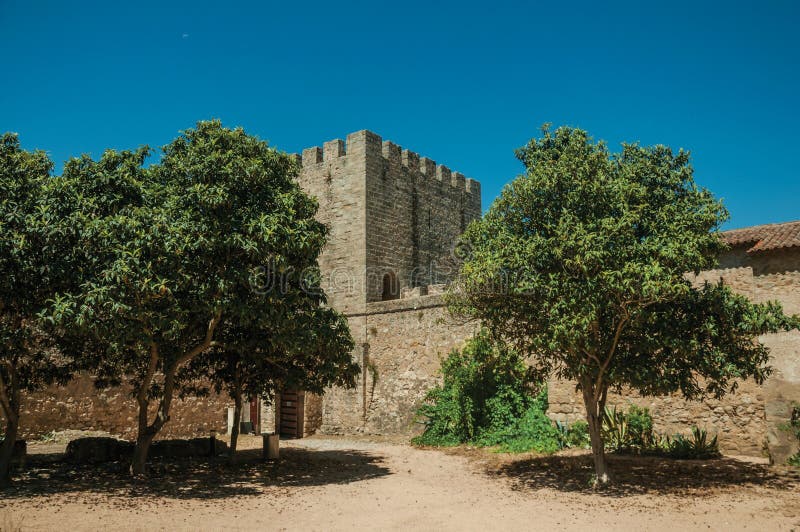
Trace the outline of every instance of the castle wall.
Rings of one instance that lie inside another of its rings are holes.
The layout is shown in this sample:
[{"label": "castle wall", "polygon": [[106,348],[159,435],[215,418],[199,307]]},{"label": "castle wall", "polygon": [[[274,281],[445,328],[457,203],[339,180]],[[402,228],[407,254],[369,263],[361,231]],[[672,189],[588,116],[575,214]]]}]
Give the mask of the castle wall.
[{"label": "castle wall", "polygon": [[302,167],[298,182],[303,190],[316,198],[319,203],[318,219],[327,225],[330,231],[328,242],[319,259],[323,287],[328,295],[330,305],[344,313],[363,310],[366,260],[366,250],[364,244],[366,232],[366,212],[365,205],[367,164],[374,156],[374,134],[368,131],[360,131],[348,135],[346,143],[337,139],[325,143],[322,148],[316,147],[305,149],[302,155]]},{"label": "castle wall", "polygon": [[324,396],[321,432],[329,434],[377,434],[410,435],[420,432],[423,427],[414,420],[415,411],[422,403],[426,393],[440,381],[439,371],[441,360],[454,348],[460,348],[466,339],[472,336],[477,327],[475,322],[459,322],[450,317],[440,295],[425,296],[368,304],[365,313],[349,316],[351,330],[359,343],[356,355],[362,367],[362,374],[357,387],[351,390],[329,389]]},{"label": "castle wall", "polygon": [[[135,439],[137,427],[138,406],[132,396],[130,386],[123,386],[99,390],[94,387],[94,380],[88,375],[82,373],[64,387],[52,386],[44,390],[25,396],[21,413],[21,437],[31,439],[40,437],[50,432],[69,429],[78,430],[105,431],[113,435],[129,439]],[[227,406],[232,406],[232,401],[227,397],[212,393],[207,397],[188,397],[184,399],[174,398],[169,419],[157,438],[208,436],[211,430],[216,430],[218,434],[225,434]],[[155,416],[156,404],[151,404],[150,419]]]},{"label": "castle wall", "polygon": [[371,145],[373,151],[368,158],[366,180],[367,229],[366,240],[368,281],[367,302],[381,301],[383,275],[391,270],[396,276],[400,289],[450,282],[457,271],[453,248],[467,224],[481,215],[480,186],[477,182],[417,154],[375,136]]},{"label": "castle wall", "polygon": [[[793,403],[800,403],[800,331],[766,335],[759,339],[770,348],[774,373],[761,387],[750,381],[744,382],[736,393],[719,401],[711,399],[703,402],[687,402],[678,397],[642,398],[631,395],[609,397],[608,404],[623,407],[629,402],[650,408],[657,429],[666,433],[687,432],[692,425],[708,428],[712,432],[718,432],[721,450],[732,454],[761,455],[768,446],[771,458],[782,464],[796,449],[796,441],[778,427],[788,421]],[[715,282],[721,279],[734,290],[755,302],[779,301],[787,314],[800,314],[800,251],[796,248],[751,254],[746,253],[746,246],[739,246],[720,257],[720,268],[703,272],[694,280],[699,283],[705,281]],[[584,409],[581,398],[574,392],[574,384],[553,379],[549,383],[551,418],[571,421],[583,417]]]}]

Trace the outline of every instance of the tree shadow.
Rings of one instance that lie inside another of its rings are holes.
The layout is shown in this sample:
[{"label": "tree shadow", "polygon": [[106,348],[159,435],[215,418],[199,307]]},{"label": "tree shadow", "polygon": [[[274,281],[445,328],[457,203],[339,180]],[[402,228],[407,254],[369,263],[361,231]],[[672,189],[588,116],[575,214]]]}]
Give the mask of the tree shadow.
[{"label": "tree shadow", "polygon": [[263,461],[260,449],[244,450],[237,453],[237,464],[230,465],[225,458],[150,460],[150,474],[144,479],[132,479],[128,473],[128,463],[117,462],[89,465],[74,465],[51,456],[31,457],[24,472],[16,476],[14,484],[9,488],[0,491],[0,497],[6,500],[63,494],[97,495],[105,499],[124,498],[129,502],[137,498],[214,499],[236,496],[255,496],[267,493],[279,493],[281,488],[343,484],[389,475],[391,470],[382,465],[383,456],[352,450],[310,450],[299,448],[282,448],[280,461]]},{"label": "tree shadow", "polygon": [[534,490],[546,488],[567,492],[590,492],[611,497],[620,497],[650,493],[663,494],[704,496],[713,494],[713,490],[732,487],[753,486],[785,490],[800,490],[800,471],[776,468],[761,464],[746,462],[727,457],[709,460],[680,460],[648,456],[629,456],[607,455],[612,484],[596,492],[591,485],[594,473],[592,455],[544,456],[514,461],[489,470],[490,474],[510,479],[514,488],[520,490]]}]

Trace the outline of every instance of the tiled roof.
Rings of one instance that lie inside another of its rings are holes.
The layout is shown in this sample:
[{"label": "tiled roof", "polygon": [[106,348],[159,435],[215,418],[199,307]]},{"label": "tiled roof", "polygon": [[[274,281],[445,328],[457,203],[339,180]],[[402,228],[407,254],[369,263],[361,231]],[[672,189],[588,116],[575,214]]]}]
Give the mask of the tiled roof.
[{"label": "tiled roof", "polygon": [[800,221],[789,222],[756,226],[721,232],[722,239],[731,246],[753,244],[746,252],[750,253],[795,247],[800,247]]}]

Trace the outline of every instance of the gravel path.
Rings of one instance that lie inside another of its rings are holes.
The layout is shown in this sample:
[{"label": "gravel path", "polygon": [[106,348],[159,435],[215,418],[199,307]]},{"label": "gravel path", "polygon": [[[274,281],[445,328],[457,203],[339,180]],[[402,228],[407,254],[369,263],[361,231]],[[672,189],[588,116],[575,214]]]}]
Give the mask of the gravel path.
[{"label": "gravel path", "polygon": [[312,438],[282,443],[282,460],[276,465],[258,461],[258,438],[244,439],[241,464],[234,468],[218,464],[156,465],[156,472],[149,481],[133,485],[116,469],[105,470],[56,467],[48,463],[35,468],[11,490],[0,494],[0,529],[84,530],[97,529],[136,530],[257,530],[342,530],[363,529],[484,530],[502,529],[583,530],[800,530],[800,474],[794,471],[769,469],[764,465],[729,459],[702,463],[616,458],[611,463],[618,485],[599,494],[587,488],[591,467],[586,453],[547,457],[498,455],[479,450],[426,450],[389,442]]}]

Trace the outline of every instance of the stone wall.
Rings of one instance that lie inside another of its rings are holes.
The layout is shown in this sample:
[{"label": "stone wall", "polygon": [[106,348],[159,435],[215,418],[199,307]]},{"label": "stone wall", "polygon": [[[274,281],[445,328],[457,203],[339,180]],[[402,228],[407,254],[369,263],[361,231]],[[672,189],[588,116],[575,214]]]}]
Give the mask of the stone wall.
[{"label": "stone wall", "polygon": [[327,225],[330,232],[328,242],[318,262],[323,275],[323,285],[331,305],[343,312],[363,311],[366,256],[365,242],[366,222],[365,206],[366,186],[366,165],[368,156],[374,152],[371,143],[374,135],[366,130],[348,135],[346,149],[343,141],[335,140],[324,143],[323,148],[315,147],[304,149],[302,156],[302,169],[298,181],[302,189],[319,201],[318,219]]},{"label": "stone wall", "polygon": [[349,317],[351,329],[359,344],[356,355],[362,367],[362,375],[357,387],[351,390],[331,389],[324,395],[321,432],[331,434],[415,434],[421,430],[421,425],[415,423],[415,411],[422,404],[425,394],[440,381],[439,371],[441,360],[454,348],[460,348],[478,327],[475,322],[463,323],[455,321],[444,307],[441,294],[367,304],[367,312]]},{"label": "stone wall", "polygon": [[[655,398],[642,398],[631,395],[609,397],[609,404],[625,406],[629,401],[651,409],[657,430],[669,433],[687,432],[692,425],[697,425],[718,433],[721,450],[732,454],[763,455],[767,449],[772,459],[782,464],[797,448],[796,441],[779,427],[789,420],[792,403],[800,403],[800,331],[767,335],[759,339],[771,350],[773,374],[761,387],[751,381],[742,383],[738,391],[720,401],[687,402],[677,397]],[[800,249],[796,248],[755,253],[746,253],[747,246],[736,246],[720,258],[720,269],[703,272],[693,280],[698,283],[705,281],[715,282],[721,279],[734,290],[755,302],[779,301],[787,314],[800,314]],[[551,380],[549,384],[551,417],[564,420],[573,420],[583,416],[584,410],[580,397],[574,392],[574,384]]]},{"label": "stone wall", "polygon": [[[21,438],[35,439],[49,432],[69,429],[103,431],[128,439],[136,438],[138,409],[128,386],[99,390],[95,388],[91,377],[85,374],[79,376],[64,387],[54,386],[42,391],[25,396],[21,416]],[[233,403],[227,398],[213,393],[205,398],[189,397],[183,400],[176,398],[172,404],[170,419],[159,434],[158,438],[205,436],[212,430],[224,435],[226,428],[226,410]],[[150,420],[154,415],[156,406],[151,404]]]},{"label": "stone wall", "polygon": [[383,276],[390,271],[396,276],[400,290],[451,281],[457,271],[453,248],[469,222],[481,216],[480,187],[477,182],[417,154],[403,149],[389,141],[380,142],[381,138],[376,136],[367,165],[367,233],[366,238],[368,282],[367,301],[381,301]]}]

